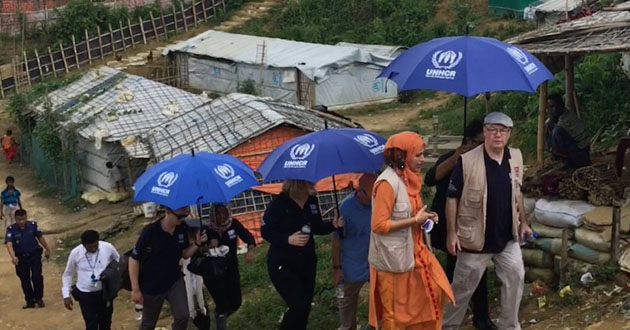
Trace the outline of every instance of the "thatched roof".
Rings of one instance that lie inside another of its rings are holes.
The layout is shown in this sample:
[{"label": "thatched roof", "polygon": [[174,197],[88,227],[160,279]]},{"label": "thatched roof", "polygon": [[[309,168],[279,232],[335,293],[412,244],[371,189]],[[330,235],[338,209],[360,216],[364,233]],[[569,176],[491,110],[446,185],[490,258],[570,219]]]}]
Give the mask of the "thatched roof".
[{"label": "thatched roof", "polygon": [[548,26],[522,34],[507,41],[517,45],[535,55],[560,55],[608,52],[630,51],[630,0],[618,5],[612,10],[602,10],[590,16],[569,22]]}]

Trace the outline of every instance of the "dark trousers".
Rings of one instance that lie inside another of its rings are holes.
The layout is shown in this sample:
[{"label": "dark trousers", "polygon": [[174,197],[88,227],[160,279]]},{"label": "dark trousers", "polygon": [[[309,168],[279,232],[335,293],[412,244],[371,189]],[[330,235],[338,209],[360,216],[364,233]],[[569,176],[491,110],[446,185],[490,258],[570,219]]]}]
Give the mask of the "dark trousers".
[{"label": "dark trousers", "polygon": [[18,265],[15,266],[17,275],[20,279],[23,292],[27,303],[33,303],[42,300],[43,296],[44,283],[43,281],[42,270],[41,253],[34,253],[21,256],[18,257],[19,261]]},{"label": "dark trousers", "polygon": [[288,306],[281,323],[280,330],[304,330],[306,329],[312,301],[314,293],[316,272],[316,259],[311,262],[305,262],[299,266],[295,265],[288,266],[281,263],[272,262],[270,259],[268,262],[268,270],[272,283],[280,295]]},{"label": "dark trousers", "polygon": [[222,316],[226,316],[236,312],[241,305],[242,301],[242,297],[240,281],[240,275],[238,265],[230,265],[226,274],[221,279],[207,280],[204,277],[204,283],[211,295],[215,304],[215,313]]},{"label": "dark trousers", "polygon": [[[489,313],[487,291],[487,269],[483,274],[483,275],[479,283],[472,296],[471,300],[473,315],[474,320],[484,320],[489,319]],[[450,283],[452,283],[456,264],[457,260],[457,257],[447,253],[447,257],[446,274]]]},{"label": "dark trousers", "polygon": [[143,300],[144,298],[142,319],[139,330],[153,330],[155,327],[157,322],[165,299],[168,300],[172,315],[174,320],[171,326],[171,330],[186,330],[189,317],[188,303],[185,283],[182,277],[175,282],[168,291],[157,295],[153,295],[143,294]]},{"label": "dark trousers", "polygon": [[86,325],[86,330],[110,330],[113,311],[113,301],[106,302],[103,298],[103,291],[93,292],[83,292],[75,288],[75,290],[81,310],[82,315]]}]

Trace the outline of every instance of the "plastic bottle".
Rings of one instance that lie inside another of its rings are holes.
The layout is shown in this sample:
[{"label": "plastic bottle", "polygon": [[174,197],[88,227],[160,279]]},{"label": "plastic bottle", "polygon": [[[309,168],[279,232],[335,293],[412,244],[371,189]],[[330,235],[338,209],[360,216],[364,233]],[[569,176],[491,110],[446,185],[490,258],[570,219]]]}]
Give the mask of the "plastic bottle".
[{"label": "plastic bottle", "polygon": [[336,295],[337,299],[342,299],[345,297],[344,288],[344,281],[342,280],[340,280],[337,286],[336,291]]},{"label": "plastic bottle", "polygon": [[528,243],[532,242],[538,238],[540,236],[535,232],[533,232],[529,235],[525,236],[523,240],[521,240],[520,245],[523,246],[527,244]]},{"label": "plastic bottle", "polygon": [[135,304],[134,308],[135,312],[134,318],[139,321],[140,320],[142,319],[143,311],[143,305],[141,304]]},{"label": "plastic bottle", "polygon": [[301,233],[306,235],[310,235],[311,233],[311,227],[310,223],[306,223],[301,229]]}]

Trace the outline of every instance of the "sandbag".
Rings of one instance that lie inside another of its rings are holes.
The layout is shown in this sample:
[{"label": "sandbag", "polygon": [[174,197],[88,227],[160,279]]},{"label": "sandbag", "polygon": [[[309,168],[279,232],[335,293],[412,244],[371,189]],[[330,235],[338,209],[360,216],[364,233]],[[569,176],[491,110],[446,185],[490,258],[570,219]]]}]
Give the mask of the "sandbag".
[{"label": "sandbag", "polygon": [[[546,252],[557,255],[561,255],[562,245],[562,238],[538,238],[532,243],[537,247],[541,249]],[[569,241],[569,248],[573,242]]]},{"label": "sandbag", "polygon": [[522,248],[521,250],[523,258],[525,265],[540,268],[553,268],[553,254],[538,249],[534,249]]},{"label": "sandbag", "polygon": [[612,226],[605,226],[603,232],[597,232],[589,230],[585,228],[579,228],[575,230],[575,240],[580,244],[592,249],[603,252],[610,252],[611,248],[611,241]]},{"label": "sandbag", "polygon": [[524,199],[524,204],[525,214],[527,217],[534,212],[535,209],[536,199],[527,197],[525,198]]},{"label": "sandbag", "polygon": [[[600,206],[589,212],[584,215],[584,222],[592,224],[596,226],[612,226],[612,207]],[[630,232],[630,208],[625,207],[621,208],[620,231],[625,233],[626,232]]]},{"label": "sandbag", "polygon": [[544,199],[539,199],[536,203],[534,214],[538,222],[550,226],[564,228],[572,228],[580,226],[582,223],[584,214],[585,214],[595,209],[595,206],[582,201],[566,200],[549,201]]},{"label": "sandbag", "polygon": [[532,267],[527,266],[525,269],[525,279],[531,282],[536,281],[541,281],[547,284],[555,282],[555,273],[553,269]]},{"label": "sandbag", "polygon": [[91,204],[95,204],[97,203],[101,200],[106,199],[106,197],[104,193],[97,191],[93,191],[89,192],[86,192],[81,195],[81,198],[85,201],[89,202]]},{"label": "sandbag", "polygon": [[128,198],[129,197],[129,193],[127,192],[111,192],[106,195],[107,199],[110,203],[116,203],[124,200]]},{"label": "sandbag", "polygon": [[609,261],[611,257],[610,253],[600,252],[589,248],[581,244],[575,244],[572,245],[569,249],[569,255],[574,258],[593,264],[603,264]]},{"label": "sandbag", "polygon": [[[539,237],[554,238],[561,238],[562,234],[563,228],[559,228],[545,225],[540,223],[536,221],[532,221],[530,224],[533,231],[537,233]],[[573,234],[573,230],[569,230],[569,238],[572,238]]]},{"label": "sandbag", "polygon": [[567,261],[567,267],[565,271],[572,273],[582,274],[591,271],[594,265],[574,258],[569,257]]}]

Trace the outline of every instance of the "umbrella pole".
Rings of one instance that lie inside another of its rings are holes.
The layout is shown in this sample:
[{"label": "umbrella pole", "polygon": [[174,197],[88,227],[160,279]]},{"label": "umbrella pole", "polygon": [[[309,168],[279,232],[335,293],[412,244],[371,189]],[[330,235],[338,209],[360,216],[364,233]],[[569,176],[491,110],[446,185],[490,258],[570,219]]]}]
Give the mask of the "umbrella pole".
[{"label": "umbrella pole", "polygon": [[[339,203],[337,193],[336,180],[334,175],[332,176],[333,188],[333,193],[335,204],[336,215],[340,217],[339,210]],[[345,235],[344,230],[343,228],[338,228],[337,230],[340,239],[344,239]]]},{"label": "umbrella pole", "polygon": [[464,118],[463,125],[463,130],[465,136],[465,131],[467,123],[467,97],[464,97],[464,115],[463,120]]}]

